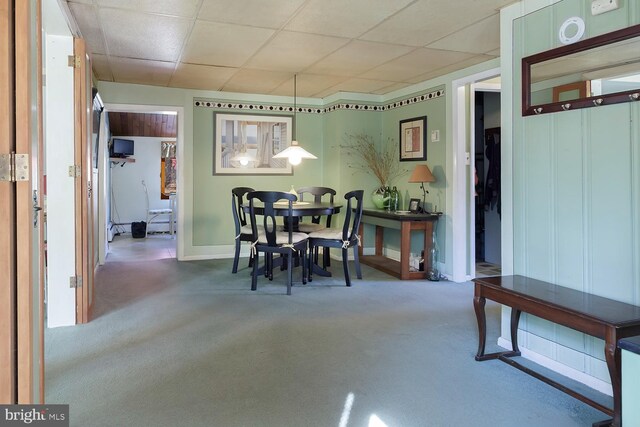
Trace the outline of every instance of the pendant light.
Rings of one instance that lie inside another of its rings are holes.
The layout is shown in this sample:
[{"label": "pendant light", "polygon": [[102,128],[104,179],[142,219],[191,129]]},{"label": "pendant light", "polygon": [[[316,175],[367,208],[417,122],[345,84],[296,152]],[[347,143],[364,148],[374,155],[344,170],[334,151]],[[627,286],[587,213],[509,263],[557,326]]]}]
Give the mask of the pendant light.
[{"label": "pendant light", "polygon": [[310,153],[300,146],[296,138],[296,134],[297,122],[296,124],[297,106],[296,102],[297,96],[297,75],[294,75],[294,108],[293,131],[293,139],[289,147],[273,156],[273,158],[286,158],[291,165],[299,165],[302,159],[317,159],[317,157]]}]

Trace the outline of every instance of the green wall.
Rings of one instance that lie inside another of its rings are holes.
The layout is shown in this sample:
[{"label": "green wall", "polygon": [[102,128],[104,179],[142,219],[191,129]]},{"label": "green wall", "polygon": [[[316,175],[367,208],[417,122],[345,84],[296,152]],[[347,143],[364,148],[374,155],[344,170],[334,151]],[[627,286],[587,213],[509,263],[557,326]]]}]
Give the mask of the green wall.
[{"label": "green wall", "polygon": [[[629,103],[525,117],[520,114],[521,94],[520,61],[522,57],[560,46],[557,29],[568,17],[581,16],[586,24],[585,39],[640,22],[640,9],[635,2],[622,2],[619,10],[591,17],[589,3],[581,0],[564,0],[516,19],[513,23],[513,61],[511,65],[503,64],[503,77],[512,70],[513,88],[510,94],[513,105],[513,134],[510,139],[513,169],[513,205],[504,207],[513,214],[513,272],[633,304],[640,305],[640,275],[638,257],[640,253],[640,165],[639,134],[640,104]],[[609,378],[604,359],[602,341],[530,316],[521,320],[520,340],[522,347],[606,382]],[[503,336],[508,337],[508,317],[503,315]]]}]

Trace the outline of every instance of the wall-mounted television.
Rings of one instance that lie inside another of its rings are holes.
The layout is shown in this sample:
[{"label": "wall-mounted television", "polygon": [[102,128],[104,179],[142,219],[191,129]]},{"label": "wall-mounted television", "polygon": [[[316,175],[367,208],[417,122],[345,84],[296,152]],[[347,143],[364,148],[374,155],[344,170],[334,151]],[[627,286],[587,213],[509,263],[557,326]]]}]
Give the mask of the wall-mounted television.
[{"label": "wall-mounted television", "polygon": [[130,156],[134,154],[134,141],[132,140],[117,138],[112,138],[112,142],[110,150],[110,157],[123,158]]}]

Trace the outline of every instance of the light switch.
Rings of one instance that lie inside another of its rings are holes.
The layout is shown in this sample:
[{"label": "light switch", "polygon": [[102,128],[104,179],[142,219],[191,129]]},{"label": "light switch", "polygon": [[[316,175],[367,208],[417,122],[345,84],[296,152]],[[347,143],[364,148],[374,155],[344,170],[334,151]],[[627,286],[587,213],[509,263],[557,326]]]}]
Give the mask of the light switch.
[{"label": "light switch", "polygon": [[593,16],[605,13],[619,8],[619,4],[618,0],[592,0],[591,7],[591,12]]},{"label": "light switch", "polygon": [[439,130],[432,130],[431,135],[431,142],[438,142],[440,139],[440,134]]}]

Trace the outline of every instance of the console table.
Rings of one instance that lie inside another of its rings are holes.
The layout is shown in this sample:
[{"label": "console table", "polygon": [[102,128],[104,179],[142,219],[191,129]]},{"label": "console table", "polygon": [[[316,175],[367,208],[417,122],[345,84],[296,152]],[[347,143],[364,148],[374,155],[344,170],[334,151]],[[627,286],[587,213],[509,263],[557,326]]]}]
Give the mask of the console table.
[{"label": "console table", "polygon": [[[419,213],[398,213],[389,211],[369,209],[363,209],[361,222],[358,234],[363,238],[363,224],[371,224],[376,226],[375,247],[375,255],[363,255],[363,245],[359,245],[359,256],[360,262],[403,280],[425,279],[428,271],[428,256],[432,243],[435,225],[441,213]],[[410,271],[409,264],[411,245],[411,233],[414,229],[424,232],[424,271]],[[383,255],[383,242],[384,228],[400,230],[401,242],[399,262]]]},{"label": "console table", "polygon": [[[559,389],[609,415],[614,419],[594,424],[594,426],[612,426],[619,427],[621,423],[621,356],[617,340],[640,334],[640,307],[522,276],[513,276],[499,276],[473,279],[475,286],[474,305],[479,331],[479,342],[476,360],[481,361],[493,359],[499,359]],[[613,408],[608,408],[575,391],[568,388],[522,365],[511,358],[520,355],[517,339],[518,322],[522,311],[541,318],[605,340],[604,354],[611,380],[613,392]],[[511,307],[511,333],[512,351],[485,354],[486,328],[486,321],[484,309],[486,298]]]}]

